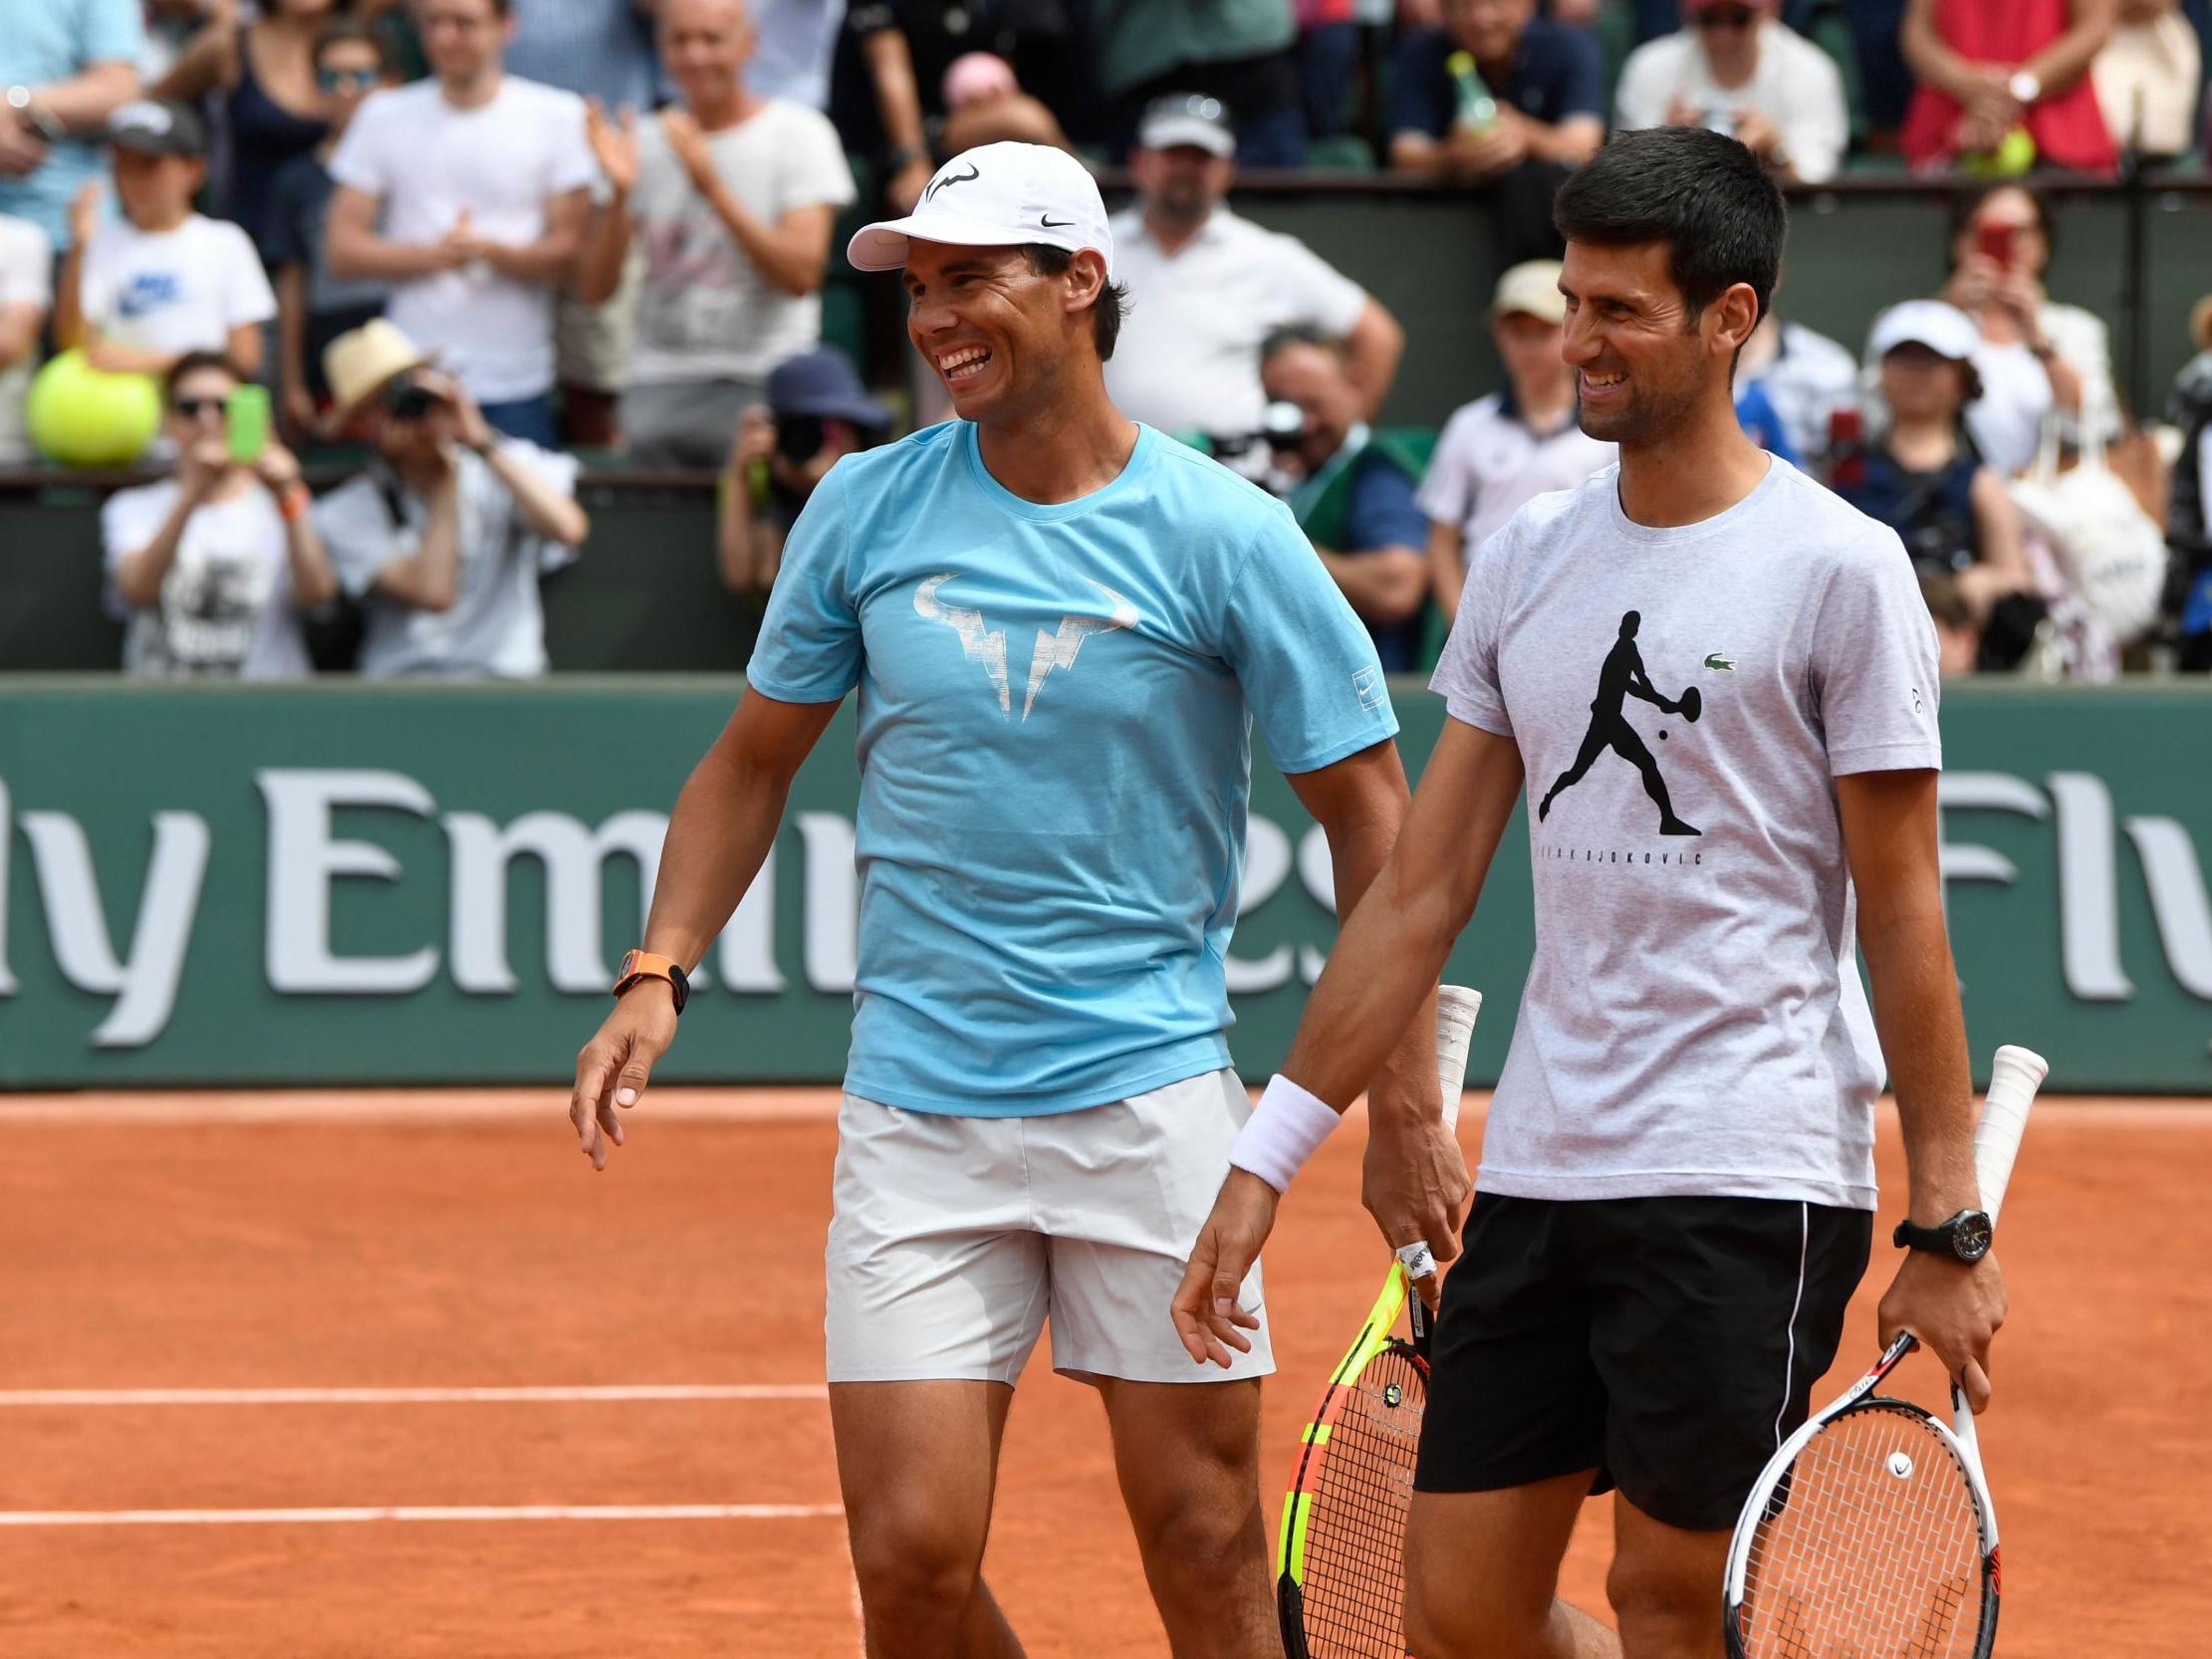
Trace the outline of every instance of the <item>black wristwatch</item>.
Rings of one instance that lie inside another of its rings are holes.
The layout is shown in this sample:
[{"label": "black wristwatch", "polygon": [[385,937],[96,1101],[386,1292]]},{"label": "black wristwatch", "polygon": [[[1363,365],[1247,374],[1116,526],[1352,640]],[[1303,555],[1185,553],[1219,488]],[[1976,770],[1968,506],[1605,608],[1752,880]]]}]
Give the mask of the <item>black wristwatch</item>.
[{"label": "black wristwatch", "polygon": [[1993,1243],[1993,1221],[1986,1212],[1976,1209],[1960,1211],[1936,1227],[1921,1227],[1904,1220],[1898,1223],[1893,1234],[1893,1245],[1947,1256],[1971,1265],[1987,1255]]}]

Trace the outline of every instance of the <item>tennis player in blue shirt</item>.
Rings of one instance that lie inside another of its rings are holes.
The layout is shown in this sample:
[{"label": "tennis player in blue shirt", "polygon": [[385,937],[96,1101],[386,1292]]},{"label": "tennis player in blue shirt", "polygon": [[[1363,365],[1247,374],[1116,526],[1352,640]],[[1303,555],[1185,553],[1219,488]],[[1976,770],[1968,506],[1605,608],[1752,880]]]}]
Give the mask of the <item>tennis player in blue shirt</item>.
[{"label": "tennis player in blue shirt", "polygon": [[[1331,841],[1337,888],[1349,906],[1387,858],[1407,798],[1389,702],[1368,637],[1282,506],[1223,468],[1119,414],[1103,385],[1123,303],[1101,195],[1081,163],[1053,148],[1003,142],[966,151],[937,171],[911,217],[862,228],[848,250],[858,268],[902,271],[911,343],[942,378],[957,418],[837,464],[795,525],[738,709],[675,806],[642,949],[625,962],[614,1012],[580,1057],[571,1118],[599,1167],[676,1031],[683,977],[723,927],[775,839],[791,780],[847,693],[859,689],[859,976],[828,1248],[828,1376],[844,1494],[871,1656],[1006,1656],[1022,1652],[980,1575],[998,1451],[1016,1379],[1048,1322],[1056,1368],[1100,1387],[1142,1560],[1176,1655],[1279,1657],[1257,1474],[1258,1378],[1272,1369],[1256,1268],[1231,1310],[1242,1346],[1226,1369],[1195,1366],[1161,1316],[1250,1109],[1230,1065],[1224,968],[1239,890],[1254,725]],[[1448,1257],[1469,1185],[1456,1145],[1441,1127],[1426,1009],[1375,1080],[1367,1200],[1393,1247],[1424,1238]]]}]

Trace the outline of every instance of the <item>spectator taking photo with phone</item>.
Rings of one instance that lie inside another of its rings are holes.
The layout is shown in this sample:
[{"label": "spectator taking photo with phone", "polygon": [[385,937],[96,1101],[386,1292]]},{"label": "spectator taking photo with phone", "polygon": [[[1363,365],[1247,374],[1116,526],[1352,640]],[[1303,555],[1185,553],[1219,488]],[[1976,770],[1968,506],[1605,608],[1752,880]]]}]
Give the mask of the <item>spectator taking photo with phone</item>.
[{"label": "spectator taking photo with phone", "polygon": [[305,676],[312,671],[300,614],[330,602],[338,590],[295,457],[270,436],[266,389],[246,382],[237,364],[218,353],[188,353],[167,375],[165,430],[177,458],[170,477],[112,495],[103,509],[101,523],[110,604],[127,623],[123,668],[130,675],[274,678]]}]

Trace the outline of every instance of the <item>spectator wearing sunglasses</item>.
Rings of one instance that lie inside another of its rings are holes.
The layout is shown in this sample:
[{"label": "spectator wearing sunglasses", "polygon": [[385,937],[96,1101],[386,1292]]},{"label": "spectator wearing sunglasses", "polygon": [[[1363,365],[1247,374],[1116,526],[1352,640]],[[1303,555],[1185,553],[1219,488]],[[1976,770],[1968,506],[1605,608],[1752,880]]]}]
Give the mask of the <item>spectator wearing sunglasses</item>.
[{"label": "spectator wearing sunglasses", "polygon": [[100,515],[110,605],[128,621],[123,669],[133,676],[274,678],[303,677],[312,671],[299,615],[334,599],[338,583],[311,513],[309,495],[293,455],[271,438],[250,461],[234,454],[228,426],[229,402],[245,380],[235,362],[219,353],[191,352],[180,357],[166,377],[166,434],[178,457],[170,477],[112,495]]},{"label": "spectator wearing sunglasses", "polygon": [[335,185],[328,162],[359,108],[372,91],[395,84],[373,32],[364,23],[343,19],[325,26],[315,42],[315,78],[329,131],[314,149],[293,159],[277,176],[270,218],[269,256],[276,276],[282,398],[286,424],[297,437],[321,437],[331,392],[321,359],[330,343],[383,313],[390,286],[379,279],[340,278],[331,273],[325,254],[327,223]]},{"label": "spectator wearing sunglasses", "polygon": [[1824,182],[1835,175],[1848,141],[1849,116],[1841,74],[1827,54],[1776,17],[1776,0],[1681,0],[1685,28],[1637,48],[1625,62],[1616,93],[1615,125],[1622,130],[1668,124],[1705,126],[1736,136],[1780,176],[1810,183]]}]

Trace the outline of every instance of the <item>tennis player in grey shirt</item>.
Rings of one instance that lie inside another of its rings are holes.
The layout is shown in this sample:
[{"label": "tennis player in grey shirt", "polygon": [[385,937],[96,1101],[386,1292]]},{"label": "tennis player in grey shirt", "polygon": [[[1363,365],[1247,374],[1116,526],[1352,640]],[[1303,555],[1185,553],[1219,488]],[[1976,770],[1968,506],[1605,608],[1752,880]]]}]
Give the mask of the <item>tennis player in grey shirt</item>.
[{"label": "tennis player in grey shirt", "polygon": [[[1254,1122],[1282,1125],[1263,1170],[1233,1162],[1172,1309],[1194,1361],[1238,1336],[1232,1288],[1272,1226],[1283,1170],[1320,1138],[1437,978],[1527,783],[1537,941],[1467,1219],[1460,1260],[1444,1287],[1405,1550],[1406,1651],[1416,1654],[1719,1659],[1719,1594],[1730,1527],[1765,1459],[1804,1418],[1870,1253],[1873,1111],[1887,1060],[1903,1123],[1915,1239],[1879,1308],[1882,1339],[1909,1327],[1985,1405],[1990,1344],[2006,1304],[1980,1232],[1968,1060],[1937,870],[1937,644],[1897,537],[1744,438],[1732,413],[1733,361],[1771,302],[1786,228],[1781,195],[1741,143],[1702,129],[1663,127],[1618,136],[1560,191],[1567,359],[1579,370],[1584,431],[1619,444],[1619,462],[1576,490],[1538,497],[1477,551],[1435,685],[1450,713],[1388,866],[1353,913]],[[1613,1489],[1615,1633],[1554,1597],[1558,1568],[1581,1504]]]}]

